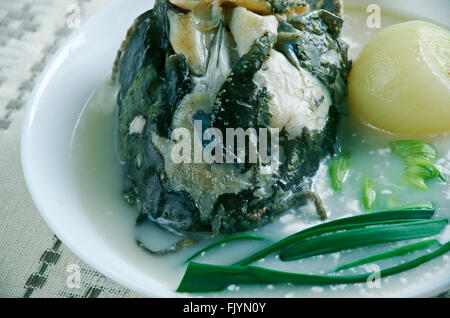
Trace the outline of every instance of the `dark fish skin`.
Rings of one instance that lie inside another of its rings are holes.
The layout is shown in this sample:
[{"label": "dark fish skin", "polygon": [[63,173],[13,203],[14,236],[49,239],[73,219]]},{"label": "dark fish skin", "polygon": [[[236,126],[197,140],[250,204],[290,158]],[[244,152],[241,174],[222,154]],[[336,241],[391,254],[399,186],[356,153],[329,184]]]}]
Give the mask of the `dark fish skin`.
[{"label": "dark fish skin", "polygon": [[153,9],[144,13],[136,19],[133,25],[129,30],[126,38],[119,50],[113,69],[113,78],[120,82],[121,86],[118,98],[119,104],[122,102],[130,87],[134,81],[138,72],[144,67],[151,65],[159,72],[163,70],[167,53],[171,45],[168,37],[169,27],[168,17],[166,13],[167,9],[167,2],[159,0]]},{"label": "dark fish skin", "polygon": [[165,83],[163,91],[163,100],[161,112],[157,119],[158,130],[160,135],[164,137],[169,137],[170,124],[174,113],[182,99],[191,91],[193,85],[190,76],[189,68],[186,62],[185,56],[181,54],[173,54],[166,59],[165,66]]},{"label": "dark fish skin", "polygon": [[[220,129],[224,132],[227,127],[233,128],[240,127],[246,129],[249,127],[258,127],[258,116],[263,110],[259,109],[257,101],[260,94],[257,90],[257,85],[253,82],[253,78],[257,71],[260,70],[271,49],[274,45],[276,40],[275,36],[267,33],[254,43],[248,53],[243,56],[233,67],[230,74],[219,91],[215,102],[212,108],[212,126]],[[265,122],[269,122],[266,118]]]},{"label": "dark fish skin", "polygon": [[322,9],[332,13],[335,15],[340,16],[342,17],[343,13],[343,0],[306,0],[306,3],[308,3],[310,7],[310,11],[312,11]]},{"label": "dark fish skin", "polygon": [[[117,129],[119,149],[125,170],[125,196],[130,204],[135,205],[139,213],[137,223],[151,220],[176,233],[187,234],[203,232],[216,234],[241,232],[259,227],[272,221],[286,210],[303,205],[307,197],[311,198],[311,179],[316,173],[322,159],[333,154],[339,115],[338,102],[346,93],[346,80],[350,64],[346,55],[346,47],[338,38],[343,20],[328,12],[315,11],[308,15],[288,20],[281,24],[278,39],[268,33],[256,40],[249,52],[235,63],[211,106],[211,113],[198,113],[194,115],[209,125],[223,130],[227,128],[269,127],[270,117],[267,101],[271,98],[266,89],[257,87],[253,80],[254,75],[262,66],[270,51],[274,48],[283,53],[293,64],[306,69],[321,81],[330,92],[335,103],[331,106],[325,128],[321,131],[309,131],[305,128],[301,136],[291,139],[285,130],[280,132],[280,145],[284,150],[284,156],[277,174],[272,175],[267,183],[254,185],[237,193],[226,193],[219,196],[209,216],[200,218],[200,211],[189,193],[183,191],[175,192],[167,191],[164,186],[166,176],[164,159],[152,143],[152,133],[170,139],[172,118],[183,98],[192,91],[194,84],[185,56],[174,52],[169,40],[169,26],[167,10],[176,10],[165,0],[158,0],[154,9],[148,11],[136,19],[118,53],[112,77],[119,84]],[[343,61],[338,65],[329,65],[320,60],[320,56],[329,50],[334,50]],[[129,132],[130,123],[138,116],[146,121],[141,133]],[[235,164],[240,173],[253,169],[255,180],[258,175],[258,165],[246,164],[242,166]]]},{"label": "dark fish skin", "polygon": [[[347,94],[346,80],[350,71],[351,63],[348,59],[347,54],[348,48],[346,44],[338,38],[343,25],[343,19],[325,10],[316,10],[301,16],[290,18],[280,24],[279,31],[279,35],[276,47],[279,51],[283,52],[288,59],[295,65],[304,68],[319,79],[329,91],[335,106],[342,114],[346,111],[340,108],[344,98]],[[332,64],[322,59],[323,55],[330,51],[335,51],[339,53],[340,62]]]},{"label": "dark fish skin", "polygon": [[[136,206],[139,212],[138,223],[147,217],[164,220],[164,227],[185,233],[193,229],[203,229],[197,215],[195,205],[187,192],[167,192],[162,185],[161,178],[165,173],[164,166],[164,160],[151,141],[152,131],[168,137],[170,121],[174,111],[184,95],[190,92],[192,87],[185,57],[181,55],[173,54],[169,39],[169,27],[167,15],[167,1],[159,0],[153,9],[146,12],[136,19],[118,53],[111,78],[119,83],[121,87],[118,97],[118,114],[117,123],[119,150],[125,167],[126,181],[124,193],[130,203]],[[141,116],[147,121],[142,134],[129,134],[129,125],[136,116]]]},{"label": "dark fish skin", "polygon": [[269,4],[270,2],[271,10],[274,13],[280,13],[278,14],[286,13],[291,7],[295,6],[302,5],[303,0],[266,0]]}]

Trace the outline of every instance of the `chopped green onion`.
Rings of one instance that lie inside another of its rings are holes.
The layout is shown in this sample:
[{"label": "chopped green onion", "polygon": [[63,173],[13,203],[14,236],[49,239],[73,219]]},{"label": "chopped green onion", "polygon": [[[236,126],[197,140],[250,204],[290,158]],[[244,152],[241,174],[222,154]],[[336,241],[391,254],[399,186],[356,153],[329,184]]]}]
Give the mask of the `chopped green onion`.
[{"label": "chopped green onion", "polygon": [[362,199],[363,205],[366,210],[373,210],[375,206],[376,197],[376,193],[373,180],[369,178],[364,178],[362,184]]},{"label": "chopped green onion", "polygon": [[376,244],[404,240],[428,237],[440,233],[448,223],[448,219],[435,219],[433,220],[421,220],[414,222],[374,226],[354,229],[338,232],[334,232],[327,235],[323,235],[304,240],[290,246],[281,251],[280,255],[280,259],[284,261],[294,260],[317,255],[335,252],[347,249]]},{"label": "chopped green onion", "polygon": [[412,206],[401,207],[387,211],[375,212],[369,214],[365,214],[339,219],[327,222],[314,226],[293,234],[257,252],[242,260],[235,263],[234,265],[247,265],[277,251],[312,236],[329,232],[351,228],[355,225],[359,225],[359,227],[365,226],[369,223],[383,222],[384,221],[399,222],[403,220],[428,219],[432,216],[435,210],[434,204],[428,202],[418,204],[415,208]]},{"label": "chopped green onion", "polygon": [[391,148],[396,154],[405,159],[412,157],[419,157],[428,160],[432,160],[437,158],[437,152],[436,148],[432,145],[428,143],[422,141],[412,140],[400,140],[398,141],[394,141],[390,143]]},{"label": "chopped green onion", "polygon": [[[319,285],[342,284],[366,282],[374,273],[369,273],[358,275],[345,276],[315,275],[292,273],[251,266],[223,266],[206,264],[202,264],[191,262],[188,266],[183,278],[177,289],[177,292],[205,292],[218,291],[222,290],[231,284],[272,284],[289,283],[299,285]],[[418,266],[430,260],[442,255],[450,250],[450,243],[446,243],[436,250],[424,255],[409,261],[380,271],[380,277],[385,277],[409,270]]]},{"label": "chopped green onion", "polygon": [[344,154],[334,158],[330,166],[329,171],[329,175],[331,180],[331,184],[332,188],[336,191],[341,191],[343,183],[348,173],[350,165],[350,154]]},{"label": "chopped green onion", "polygon": [[411,158],[407,160],[405,171],[405,177],[407,181],[416,186],[424,190],[428,189],[427,185],[426,185],[425,181],[433,179],[437,177],[443,181],[447,181],[437,167],[431,161],[421,158]]},{"label": "chopped green onion", "polygon": [[405,178],[407,182],[421,189],[426,190],[428,189],[426,181],[438,177],[443,181],[447,181],[439,170],[431,160],[436,159],[437,155],[437,149],[432,145],[426,142],[411,140],[403,140],[391,142],[391,147],[395,153],[405,160]]},{"label": "chopped green onion", "polygon": [[338,267],[333,271],[337,272],[346,269],[351,268],[362,265],[389,258],[401,256],[414,251],[427,248],[434,245],[441,245],[438,241],[434,239],[431,239],[423,241],[403,246],[399,248],[395,249],[382,253],[374,255],[364,258],[342,265]]},{"label": "chopped green onion", "polygon": [[185,262],[186,263],[190,261],[195,258],[202,253],[215,247],[228,242],[239,240],[253,240],[266,241],[270,241],[272,240],[262,235],[251,233],[243,233],[241,234],[237,234],[226,238],[215,242],[201,249],[188,258]]}]

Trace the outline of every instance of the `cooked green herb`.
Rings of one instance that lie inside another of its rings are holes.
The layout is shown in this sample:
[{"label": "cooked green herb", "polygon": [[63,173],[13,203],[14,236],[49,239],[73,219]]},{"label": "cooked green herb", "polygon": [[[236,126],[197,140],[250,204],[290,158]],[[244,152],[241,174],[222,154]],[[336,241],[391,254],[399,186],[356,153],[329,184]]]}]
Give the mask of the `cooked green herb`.
[{"label": "cooked green herb", "polygon": [[376,196],[376,192],[374,184],[373,179],[368,178],[364,178],[362,182],[362,201],[363,205],[366,210],[373,210],[375,206]]},{"label": "cooked green herb", "polygon": [[416,208],[413,206],[402,207],[388,211],[376,212],[349,217],[336,220],[320,224],[293,234],[261,250],[238,262],[234,263],[234,265],[247,265],[277,251],[310,237],[317,235],[335,231],[361,227],[367,226],[368,224],[372,225],[379,224],[383,222],[400,223],[403,221],[422,219],[428,219],[433,215],[435,208],[431,202],[417,204]]},{"label": "cooked green herb", "polygon": [[280,255],[280,259],[284,261],[295,260],[312,256],[335,252],[348,249],[376,244],[412,239],[428,237],[440,233],[448,223],[448,219],[435,219],[433,220],[419,220],[415,222],[410,222],[394,224],[386,224],[353,229],[317,236],[307,240],[304,240],[292,245],[281,251]]},{"label": "cooked green herb", "polygon": [[408,253],[427,248],[434,245],[441,245],[438,241],[434,239],[427,240],[411,244],[395,249],[382,253],[374,255],[354,261],[340,266],[335,269],[335,272],[354,267],[362,265],[389,258],[396,257],[404,255]]},{"label": "cooked green herb", "polygon": [[438,177],[443,181],[447,181],[442,174],[432,161],[437,158],[437,149],[432,145],[423,141],[409,140],[401,140],[397,141],[391,142],[391,148],[394,152],[405,160],[405,177],[406,181],[415,186],[424,190],[429,189],[425,182]]},{"label": "cooked green herb", "polygon": [[[340,219],[320,224],[294,234],[230,266],[220,266],[190,262],[177,292],[200,292],[221,290],[230,284],[272,284],[276,283],[309,284],[334,284],[364,282],[371,274],[347,276],[313,275],[290,273],[246,265],[276,251],[282,250],[280,257],[283,261],[288,257],[297,258],[321,254],[344,249],[378,243],[431,236],[440,232],[448,222],[447,219],[427,220],[433,215],[435,208],[431,202],[425,202],[412,205],[407,205],[389,210]],[[436,240],[432,239],[402,247],[385,253],[379,254],[341,266],[341,269],[350,267],[376,260],[403,255],[412,251],[438,244]],[[450,249],[450,242],[432,252],[402,264],[382,270],[380,276],[388,276],[408,270],[445,253]]]},{"label": "cooked green herb", "polygon": [[[313,275],[293,273],[279,271],[253,266],[220,266],[216,265],[202,264],[190,262],[182,280],[177,289],[177,292],[202,292],[219,291],[231,284],[272,284],[289,283],[299,285],[322,285],[366,282],[372,273],[358,275],[344,276],[318,275]],[[380,277],[385,277],[406,271],[444,254],[450,250],[450,243],[446,243],[436,250],[407,262],[381,270]]]},{"label": "cooked green herb", "polygon": [[428,211],[435,210],[435,206],[432,202],[426,201],[425,202],[421,202],[412,204],[408,204],[395,207],[385,211],[386,212],[393,211],[391,212],[398,211],[409,211],[407,210],[416,211],[421,210]]},{"label": "cooked green herb", "polygon": [[267,241],[271,241],[270,239],[262,235],[251,233],[244,233],[242,234],[237,234],[215,242],[205,247],[198,251],[188,258],[185,262],[186,263],[197,257],[199,255],[206,251],[211,249],[215,247],[232,241],[243,240],[252,240]]},{"label": "cooked green herb", "polygon": [[329,175],[331,179],[331,184],[332,188],[336,191],[341,191],[343,183],[345,179],[348,174],[348,172],[350,165],[350,154],[344,154],[334,158],[330,166],[329,171]]},{"label": "cooked green herb", "polygon": [[405,159],[412,157],[419,157],[430,160],[436,159],[437,155],[437,151],[435,147],[428,143],[422,141],[412,140],[401,140],[397,141],[394,141],[389,144],[394,153]]},{"label": "cooked green herb", "polygon": [[426,159],[419,157],[415,157],[407,160],[405,171],[405,179],[410,183],[422,189],[426,190],[428,188],[425,182],[429,180],[433,179],[437,177],[443,181],[447,181],[445,178],[436,166],[430,161]]}]

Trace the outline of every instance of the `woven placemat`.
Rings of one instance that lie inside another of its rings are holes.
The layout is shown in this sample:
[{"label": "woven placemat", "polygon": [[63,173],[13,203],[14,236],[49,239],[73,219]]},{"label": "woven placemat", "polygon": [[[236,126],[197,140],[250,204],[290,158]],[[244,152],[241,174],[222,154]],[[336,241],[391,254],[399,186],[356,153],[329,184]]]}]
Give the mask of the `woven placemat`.
[{"label": "woven placemat", "polygon": [[81,0],[77,1],[53,0],[17,0],[0,2],[0,193],[0,297],[138,297],[138,295],[108,279],[84,263],[61,243],[48,228],[36,209],[27,191],[21,170],[19,149],[21,125],[24,114],[24,109],[37,78],[53,54],[71,32],[75,31],[78,24],[104,5],[108,0]]},{"label": "woven placemat", "polygon": [[[69,34],[75,30],[77,25],[105,4],[108,0],[16,0],[0,2],[0,173],[0,297],[139,297],[139,295],[115,283],[87,265],[64,246],[61,242],[48,228],[36,209],[27,191],[21,170],[19,149],[21,125],[25,106],[37,78],[53,54]],[[448,292],[439,297],[450,297]],[[80,13],[79,22],[76,15]]]}]

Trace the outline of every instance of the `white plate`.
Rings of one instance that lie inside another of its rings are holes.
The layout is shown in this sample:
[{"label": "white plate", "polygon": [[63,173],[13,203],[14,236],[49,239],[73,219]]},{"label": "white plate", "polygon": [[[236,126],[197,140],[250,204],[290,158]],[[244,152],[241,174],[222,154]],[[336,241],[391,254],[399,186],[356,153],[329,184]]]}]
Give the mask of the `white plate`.
[{"label": "white plate", "polygon": [[[89,20],[64,43],[47,66],[36,85],[29,103],[23,126],[21,148],[23,169],[28,188],[35,203],[46,222],[63,243],[87,263],[108,277],[129,288],[146,296],[177,297],[180,296],[153,278],[141,272],[105,241],[82,211],[82,207],[76,194],[76,189],[71,177],[69,152],[71,140],[77,120],[87,99],[95,88],[111,71],[114,59],[127,30],[137,16],[153,6],[153,0],[116,0],[111,2]],[[380,1],[384,8],[390,8],[394,11],[428,19],[445,25],[448,11],[439,8],[448,8],[447,0],[427,2],[426,1],[398,1],[393,5],[388,1]],[[427,296],[436,294],[448,288],[447,278],[436,277],[420,288],[399,296]]]}]

